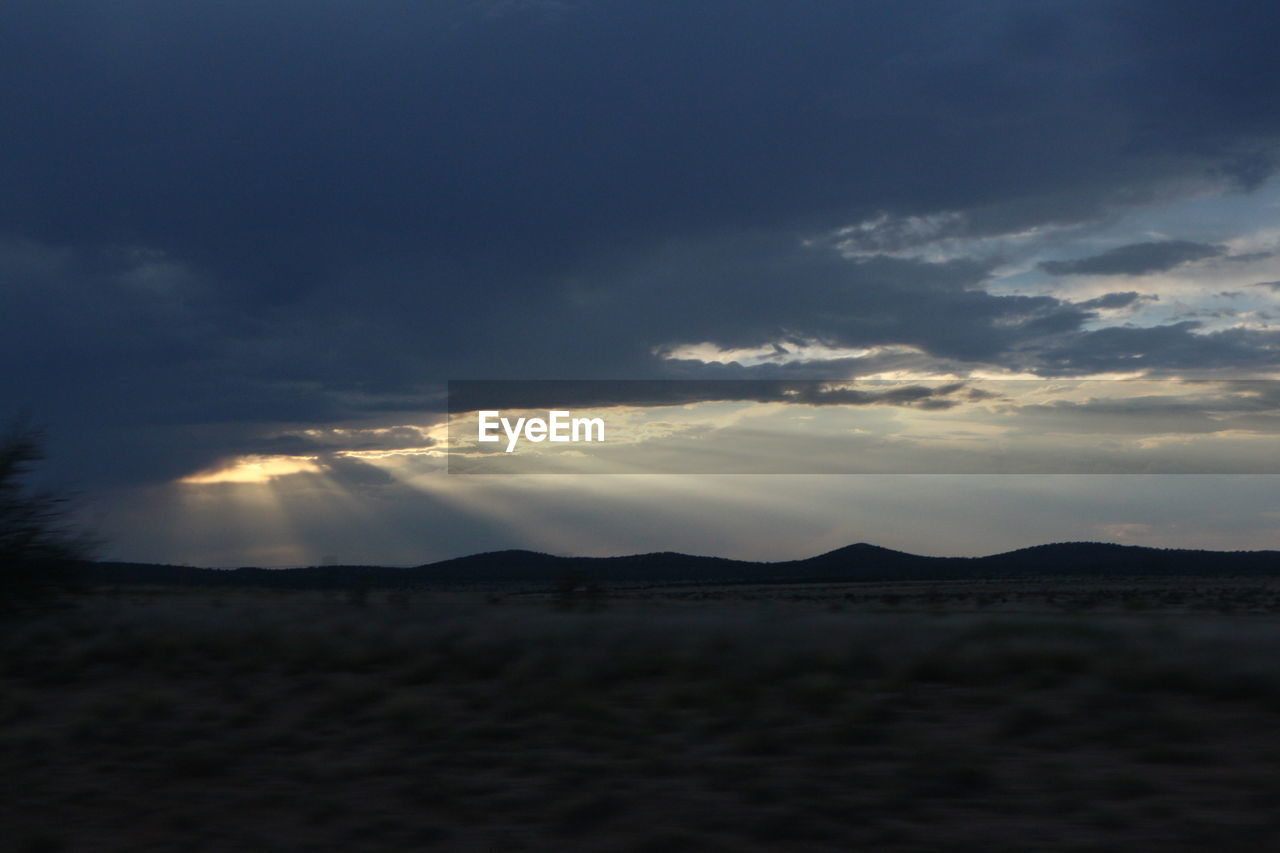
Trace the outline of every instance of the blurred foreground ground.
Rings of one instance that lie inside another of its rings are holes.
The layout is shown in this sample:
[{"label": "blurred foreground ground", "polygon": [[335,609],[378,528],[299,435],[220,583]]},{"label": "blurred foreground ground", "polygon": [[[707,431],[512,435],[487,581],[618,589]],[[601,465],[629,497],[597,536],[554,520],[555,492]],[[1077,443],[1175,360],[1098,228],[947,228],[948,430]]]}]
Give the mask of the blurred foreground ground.
[{"label": "blurred foreground ground", "polygon": [[1280,581],[1209,578],[1156,581],[682,587],[617,589],[456,588],[438,591],[302,592],[136,588],[89,590],[63,609],[4,618],[0,631],[0,848],[20,851],[553,850],[944,850],[1271,850],[1280,814]]}]

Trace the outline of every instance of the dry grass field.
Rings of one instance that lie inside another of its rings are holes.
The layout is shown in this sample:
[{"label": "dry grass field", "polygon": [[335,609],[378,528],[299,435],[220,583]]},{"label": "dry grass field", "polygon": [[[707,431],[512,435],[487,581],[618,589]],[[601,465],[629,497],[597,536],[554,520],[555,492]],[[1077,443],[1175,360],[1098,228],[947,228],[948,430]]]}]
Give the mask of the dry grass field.
[{"label": "dry grass field", "polygon": [[1003,851],[1269,849],[1280,822],[1280,582],[1192,578],[1175,581],[928,583],[538,590],[493,587],[332,593],[132,587],[86,591],[63,608],[8,616],[0,624],[0,847],[14,851],[573,850]]}]

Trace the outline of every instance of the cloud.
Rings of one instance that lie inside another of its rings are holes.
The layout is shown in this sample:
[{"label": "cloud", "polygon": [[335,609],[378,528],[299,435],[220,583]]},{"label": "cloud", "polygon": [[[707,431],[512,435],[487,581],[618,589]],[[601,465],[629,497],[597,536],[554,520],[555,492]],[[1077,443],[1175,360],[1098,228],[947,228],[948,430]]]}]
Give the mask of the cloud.
[{"label": "cloud", "polygon": [[366,489],[392,485],[397,482],[394,476],[386,470],[355,458],[336,455],[330,455],[321,459],[321,467],[330,478],[341,486]]},{"label": "cloud", "polygon": [[[214,270],[264,300],[289,300],[376,256],[447,257],[499,269],[563,273],[575,258],[629,236],[662,236],[719,228],[822,227],[886,214],[900,222],[959,216],[975,230],[1078,218],[1187,174],[1213,171],[1252,187],[1274,167],[1264,150],[1277,121],[1260,92],[1229,80],[1266,78],[1273,61],[1266,43],[1244,30],[1254,15],[1242,7],[1208,18],[1193,3],[1075,4],[1070,12],[1005,0],[971,11],[904,2],[881,10],[857,4],[796,11],[758,0],[690,9],[682,4],[581,3],[570,15],[491,14],[493,6],[463,2],[395,5],[377,10],[292,0],[233,10],[196,3],[73,2],[46,9],[13,6],[5,11],[6,28],[24,49],[7,51],[0,68],[11,81],[0,106],[22,120],[3,157],[14,182],[0,211],[0,224],[55,243],[133,242],[153,246]],[[55,162],[51,153],[69,146],[87,153]],[[1149,24],[1155,16],[1197,28]]]},{"label": "cloud", "polygon": [[1275,252],[1265,251],[1259,251],[1225,256],[1223,260],[1234,263],[1251,263],[1270,258],[1275,256]]},{"label": "cloud", "polygon": [[[1262,366],[1276,354],[1266,333],[1203,335],[1181,326],[1083,331],[1122,297],[1108,294],[1078,305],[1051,295],[990,291],[1004,248],[1028,234],[1070,235],[1138,207],[1197,192],[1257,189],[1274,171],[1280,117],[1260,81],[1274,76],[1276,56],[1256,4],[1085,0],[1070,7],[1003,0],[972,8],[925,3],[821,4],[801,10],[769,2],[539,3],[321,4],[292,0],[238,7],[190,2],[8,4],[0,14],[11,48],[0,54],[0,109],[13,119],[0,167],[11,178],[0,201],[0,272],[7,290],[0,325],[3,397],[50,423],[69,474],[93,483],[171,479],[272,440],[320,452],[306,429],[386,428],[438,417],[447,378],[841,377],[880,369],[1113,370],[1129,367]],[[697,341],[728,349],[796,343],[874,350],[867,358],[749,366],[664,359],[660,353]],[[1215,236],[1056,264],[1119,263],[1126,274],[1218,248]]]},{"label": "cloud", "polygon": [[[1228,440],[1273,440],[1280,432],[1280,383],[1269,380],[1241,381],[1182,381],[1164,384],[1140,380],[1115,385],[1112,381],[1086,381],[1064,388],[1057,400],[1027,403],[1022,391],[1015,382],[1000,386],[1007,391],[1002,399],[1003,419],[1013,432],[1034,437],[1050,433],[1095,435],[1101,444],[1111,437],[1128,435],[1153,438],[1189,440],[1197,436],[1220,434]],[[1254,471],[1268,470],[1269,460],[1257,458],[1259,444],[1246,445],[1240,459],[1253,459]],[[1033,391],[1047,390],[1053,386],[1047,383]]]},{"label": "cloud", "polygon": [[1168,270],[1189,262],[1222,256],[1226,251],[1223,247],[1181,240],[1138,243],[1119,247],[1094,256],[1071,261],[1043,261],[1038,266],[1045,271],[1055,275],[1126,275],[1133,276]]},{"label": "cloud", "polygon": [[[878,387],[873,383],[854,388],[852,384],[821,380],[705,379],[701,380],[559,380],[454,382],[450,388],[450,408],[453,413],[473,412],[482,409],[524,409],[597,408],[623,406],[649,407],[680,406],[703,402],[744,401],[812,406],[911,406],[924,409],[946,409],[958,404],[951,396],[965,389],[966,382],[951,382],[929,386],[922,384],[901,384],[889,387]],[[968,399],[981,399],[970,392]]]},{"label": "cloud", "polygon": [[1159,297],[1155,295],[1145,295],[1133,291],[1108,293],[1096,298],[1075,303],[1077,307],[1087,310],[1112,310],[1129,307],[1140,301],[1158,301]]},{"label": "cloud", "polygon": [[419,449],[431,447],[437,442],[420,428],[412,426],[393,426],[381,428],[314,427],[276,434],[255,443],[253,447],[246,447],[244,452],[299,454],[328,452],[337,450],[354,451],[373,451]]},{"label": "cloud", "polygon": [[1157,374],[1195,373],[1199,371],[1234,370],[1240,374],[1265,372],[1280,360],[1280,331],[1237,328],[1198,334],[1199,322],[1187,320],[1169,325],[1142,328],[1126,327],[1108,327],[1069,336],[1045,349],[1042,358],[1045,372],[1069,374],[1116,371],[1151,371]]}]

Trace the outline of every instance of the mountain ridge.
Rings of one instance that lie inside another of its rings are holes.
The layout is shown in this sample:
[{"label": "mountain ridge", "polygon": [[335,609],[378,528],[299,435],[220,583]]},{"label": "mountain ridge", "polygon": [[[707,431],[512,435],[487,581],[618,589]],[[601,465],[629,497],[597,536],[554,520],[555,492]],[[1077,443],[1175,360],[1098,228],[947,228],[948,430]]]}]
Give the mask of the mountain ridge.
[{"label": "mountain ridge", "polygon": [[1219,551],[1153,547],[1100,542],[1049,543],[978,557],[929,556],[894,550],[861,542],[802,559],[765,562],[671,552],[659,552],[601,557],[563,556],[523,549],[482,552],[406,568],[349,565],[271,569],[254,568],[220,569],[124,562],[88,563],[84,576],[89,582],[197,585],[233,585],[318,588],[468,583],[557,582],[572,578],[608,583],[645,583],[836,582],[916,580],[966,580],[1050,577],[1269,575],[1280,575],[1280,551]]}]

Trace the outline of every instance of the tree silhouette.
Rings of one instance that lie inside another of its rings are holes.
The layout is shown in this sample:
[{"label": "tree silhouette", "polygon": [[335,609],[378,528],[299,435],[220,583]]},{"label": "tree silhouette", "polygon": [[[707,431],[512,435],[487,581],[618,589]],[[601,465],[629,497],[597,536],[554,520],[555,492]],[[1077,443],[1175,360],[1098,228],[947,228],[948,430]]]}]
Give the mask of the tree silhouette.
[{"label": "tree silhouette", "polygon": [[44,458],[41,432],[20,422],[10,428],[7,434],[0,438],[0,609],[5,609],[51,592],[70,580],[77,565],[88,559],[94,548],[93,539],[75,529],[69,518],[72,497],[27,488],[27,479],[34,465]]}]

